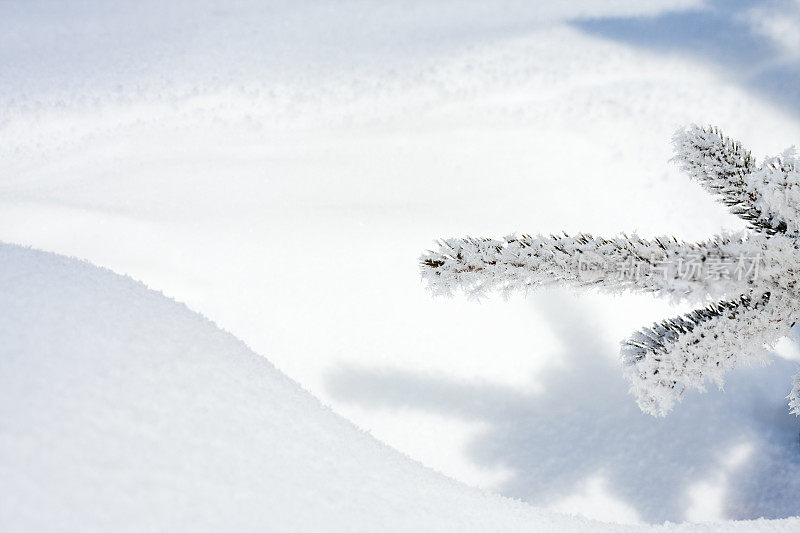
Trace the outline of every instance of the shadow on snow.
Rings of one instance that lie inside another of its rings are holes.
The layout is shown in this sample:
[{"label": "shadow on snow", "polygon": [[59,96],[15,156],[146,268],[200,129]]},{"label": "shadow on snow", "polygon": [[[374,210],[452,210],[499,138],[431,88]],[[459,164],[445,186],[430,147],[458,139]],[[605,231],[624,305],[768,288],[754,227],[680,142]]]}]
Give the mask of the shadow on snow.
[{"label": "shadow on snow", "polygon": [[[507,468],[513,475],[498,491],[540,506],[575,492],[589,476],[602,475],[612,495],[633,507],[646,522],[685,521],[692,486],[701,481],[723,487],[723,514],[734,519],[789,517],[800,513],[800,452],[796,417],[788,413],[786,399],[797,364],[777,357],[768,367],[741,368],[729,375],[724,393],[714,388],[705,394],[688,394],[667,418],[657,419],[640,412],[622,376],[615,354],[601,352],[598,327],[573,298],[558,292],[537,295],[536,304],[547,310],[546,321],[563,346],[558,358],[540,376],[544,391],[527,393],[499,385],[459,382],[391,369],[341,368],[328,376],[328,388],[335,398],[373,409],[415,409],[486,424],[489,428],[470,444],[466,454],[479,466]],[[535,356],[535,339],[531,339],[531,356]]]},{"label": "shadow on snow", "polygon": [[[777,47],[765,37],[753,31],[750,24],[753,16],[748,10],[760,4],[739,0],[731,1],[711,0],[705,9],[668,13],[653,17],[602,18],[574,21],[572,25],[589,34],[663,52],[683,54],[699,58],[717,65],[730,75],[734,81],[766,97],[774,103],[796,115],[800,115],[800,55],[781,54]],[[775,10],[781,4],[766,4]],[[793,9],[787,5],[783,5],[787,9]]]}]

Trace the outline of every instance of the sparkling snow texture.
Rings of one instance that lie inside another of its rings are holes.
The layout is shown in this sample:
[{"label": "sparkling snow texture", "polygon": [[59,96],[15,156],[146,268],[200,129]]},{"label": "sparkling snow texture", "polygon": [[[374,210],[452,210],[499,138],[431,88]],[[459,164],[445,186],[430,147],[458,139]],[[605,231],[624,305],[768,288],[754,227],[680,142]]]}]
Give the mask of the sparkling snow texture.
[{"label": "sparkling snow texture", "polygon": [[[603,524],[553,513],[466,487],[429,470],[380,443],[328,409],[235,338],[201,316],[134,281],[74,259],[3,244],[0,249],[0,335],[3,341],[0,375],[0,525],[3,532],[52,531],[350,531],[537,531],[635,531],[635,527]],[[800,526],[800,519],[712,525],[704,531],[791,531]],[[691,526],[671,526],[653,531],[689,531]]]}]

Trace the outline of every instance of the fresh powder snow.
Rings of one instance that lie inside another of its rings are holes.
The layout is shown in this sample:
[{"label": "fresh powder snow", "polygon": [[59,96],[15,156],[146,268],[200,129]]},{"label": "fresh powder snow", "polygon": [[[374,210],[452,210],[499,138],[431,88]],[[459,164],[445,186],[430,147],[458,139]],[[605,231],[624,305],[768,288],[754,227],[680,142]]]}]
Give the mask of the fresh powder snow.
[{"label": "fresh powder snow", "polygon": [[[200,315],[133,280],[75,259],[6,244],[0,246],[0,334],[4,342],[0,365],[0,527],[4,532],[45,531],[365,531],[555,531],[635,531],[637,527],[605,524],[550,512],[464,486],[432,471],[380,443],[328,409],[240,341]],[[800,527],[800,519],[704,526],[703,531],[793,531]],[[691,526],[669,526],[653,530],[687,531]]]}]

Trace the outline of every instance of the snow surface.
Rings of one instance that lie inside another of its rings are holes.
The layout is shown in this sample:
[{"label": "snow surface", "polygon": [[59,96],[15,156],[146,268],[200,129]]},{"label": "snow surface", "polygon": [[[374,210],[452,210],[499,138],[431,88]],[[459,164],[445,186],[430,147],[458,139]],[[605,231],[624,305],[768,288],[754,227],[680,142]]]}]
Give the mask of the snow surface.
[{"label": "snow surface", "polygon": [[622,231],[696,239],[744,226],[667,163],[673,131],[688,123],[715,124],[763,157],[800,140],[798,63],[791,49],[797,2],[769,2],[759,6],[686,1],[471,2],[247,2],[143,2],[110,4],[87,0],[79,2],[11,1],[0,3],[0,239],[86,259],[147,283],[215,321],[358,427],[420,462],[457,480],[544,507],[629,523],[793,516],[800,514],[798,423],[785,406],[800,352],[788,342],[772,367],[734,371],[724,391],[690,396],[667,419],[653,422],[639,412],[618,367],[618,343],[632,331],[689,309],[650,299],[546,292],[525,300],[432,300],[421,287],[416,259],[438,237],[586,231],[605,237]]},{"label": "snow surface", "polygon": [[[331,411],[238,340],[198,314],[135,281],[74,259],[4,244],[0,246],[0,333],[3,343],[0,373],[0,528],[3,532],[43,531],[462,531],[633,531],[633,526],[609,525],[553,513],[467,487],[431,471],[373,439]],[[800,527],[800,519],[705,526],[702,531],[792,531]],[[691,528],[671,526],[653,530],[684,531]]]}]

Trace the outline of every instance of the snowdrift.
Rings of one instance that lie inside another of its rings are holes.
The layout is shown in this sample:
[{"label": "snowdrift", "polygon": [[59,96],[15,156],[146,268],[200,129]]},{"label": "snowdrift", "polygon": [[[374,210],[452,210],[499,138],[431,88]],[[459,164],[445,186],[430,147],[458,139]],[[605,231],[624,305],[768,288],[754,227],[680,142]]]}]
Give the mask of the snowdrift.
[{"label": "snowdrift", "polygon": [[[373,439],[325,407],[245,345],[198,314],[135,281],[81,261],[11,245],[0,245],[0,339],[0,529],[6,531],[402,531],[629,531],[635,529],[559,515],[463,486],[427,469]],[[704,525],[703,531],[797,531],[800,519]],[[696,526],[665,526],[670,530],[690,530]]]}]

